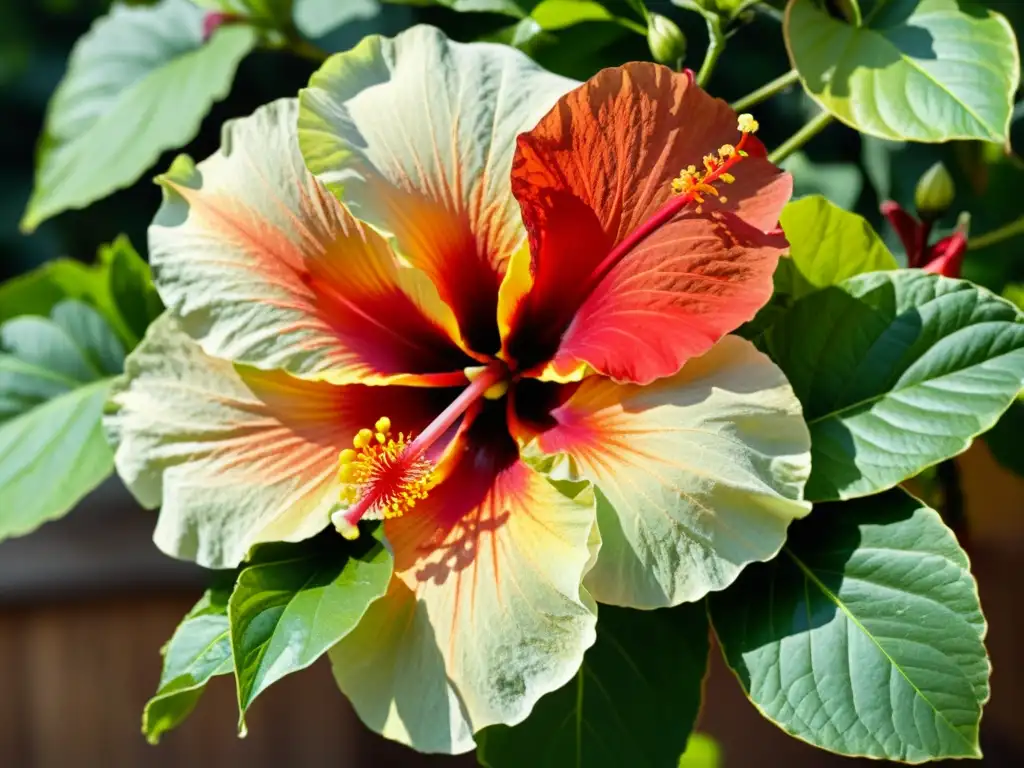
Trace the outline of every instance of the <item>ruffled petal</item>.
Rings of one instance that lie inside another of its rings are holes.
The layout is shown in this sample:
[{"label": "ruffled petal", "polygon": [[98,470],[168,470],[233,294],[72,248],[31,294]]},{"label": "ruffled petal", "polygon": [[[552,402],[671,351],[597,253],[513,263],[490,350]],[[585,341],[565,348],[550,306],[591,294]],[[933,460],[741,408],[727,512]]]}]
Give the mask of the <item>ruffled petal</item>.
[{"label": "ruffled petal", "polygon": [[324,529],[338,496],[337,459],[340,449],[351,446],[352,435],[384,414],[404,430],[420,430],[454,398],[458,390],[393,386],[337,385],[300,379],[280,371],[262,371],[207,356],[169,314],[153,323],[143,342],[127,359],[125,377],[116,385],[104,424],[116,451],[115,462],[120,476],[144,507],[162,506],[154,540],[168,555],[193,560],[208,568],[235,567],[255,543],[266,541],[298,541]]},{"label": "ruffled petal", "polygon": [[655,64],[637,63],[602,71],[558,102],[533,130],[520,136],[511,181],[531,237],[531,280],[517,301],[505,297],[517,309],[502,349],[527,370],[554,357],[560,376],[583,363],[619,380],[643,383],[675,373],[686,360],[707,350],[714,342],[749,318],[770,297],[772,272],[786,241],[780,234],[770,235],[792,190],[791,178],[767,162],[762,143],[750,136],[745,147],[750,154],[735,167],[735,184],[719,184],[728,202],[709,197],[700,215],[693,203],[648,237],[605,276],[599,268],[614,248],[648,219],[672,196],[672,180],[688,165],[702,166],[702,157],[739,142],[736,112],[692,83],[689,77]]},{"label": "ruffled petal", "polygon": [[401,255],[431,276],[443,299],[454,309],[466,339],[477,352],[491,354],[500,347],[494,313],[499,282],[512,251],[524,237],[519,208],[508,187],[516,135],[534,124],[573,83],[543,70],[522,53],[504,45],[452,43],[438,30],[420,25],[390,39],[371,35],[350,51],[330,57],[300,96],[299,138],[308,167],[330,186],[360,219],[391,235]]},{"label": "ruffled petal", "polygon": [[475,362],[462,351],[455,317],[424,273],[400,264],[383,237],[359,224],[305,168],[295,139],[296,100],[276,101],[226,126],[221,150],[197,166],[182,156],[160,180],[165,200],[150,229],[150,251],[157,288],[166,305],[181,319],[183,328],[211,355],[265,369],[281,368],[297,375],[327,377],[336,383],[363,382],[457,383],[461,369]]},{"label": "ruffled petal", "polygon": [[544,477],[519,460],[516,445],[509,437],[501,407],[492,404],[461,433],[444,469],[445,479],[412,514],[384,523],[396,557],[396,576],[388,595],[371,606],[365,619],[331,653],[336,679],[365,723],[375,730],[423,751],[458,753],[473,748],[472,733],[495,723],[515,724],[526,718],[539,697],[562,686],[574,675],[595,636],[596,606],[581,584],[597,546],[593,496],[573,500],[560,493]]},{"label": "ruffled petal", "polygon": [[[647,386],[623,385],[595,376],[561,390],[549,384],[550,409],[544,420],[518,405],[517,431],[522,439],[534,439],[528,451],[555,458],[543,460],[554,477],[591,480],[597,489],[602,551],[585,584],[599,602],[639,608],[656,608],[700,599],[709,592],[727,587],[748,563],[771,559],[784,543],[789,522],[808,513],[810,505],[800,500],[810,469],[810,437],[797,399],[781,371],[746,340],[728,336],[702,357],[689,361],[678,374]],[[539,395],[533,394],[531,406],[537,407]]]}]

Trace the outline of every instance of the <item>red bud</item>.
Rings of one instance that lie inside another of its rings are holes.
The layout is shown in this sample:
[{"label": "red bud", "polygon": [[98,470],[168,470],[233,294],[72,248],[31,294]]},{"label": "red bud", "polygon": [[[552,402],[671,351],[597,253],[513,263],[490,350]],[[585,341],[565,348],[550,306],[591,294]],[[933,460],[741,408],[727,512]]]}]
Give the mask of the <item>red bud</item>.
[{"label": "red bud", "polygon": [[202,36],[203,42],[208,41],[213,34],[223,25],[241,22],[245,22],[245,17],[239,14],[222,12],[211,12],[206,14],[203,20],[202,31]]},{"label": "red bud", "polygon": [[967,238],[964,233],[958,231],[952,235],[944,238],[937,242],[929,251],[927,264],[923,267],[924,271],[957,279],[960,275],[964,256],[967,250]]}]

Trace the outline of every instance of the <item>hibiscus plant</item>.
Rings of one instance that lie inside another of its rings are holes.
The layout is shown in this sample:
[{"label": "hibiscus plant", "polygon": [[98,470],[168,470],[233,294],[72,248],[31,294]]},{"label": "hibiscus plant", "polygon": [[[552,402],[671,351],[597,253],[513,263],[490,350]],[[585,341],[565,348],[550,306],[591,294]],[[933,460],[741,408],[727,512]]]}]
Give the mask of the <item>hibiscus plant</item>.
[{"label": "hibiscus plant", "polygon": [[[0,536],[21,535],[65,513],[113,470],[154,518],[157,547],[210,570],[210,586],[163,649],[163,673],[142,722],[151,742],[187,718],[212,676],[234,675],[241,714],[276,681],[327,656],[338,687],[370,729],[425,753],[475,753],[485,766],[676,766],[694,728],[712,639],[755,708],[789,734],[828,751],[910,762],[979,755],[979,721],[990,689],[985,624],[968,558],[942,514],[903,486],[965,450],[1016,402],[1024,381],[1024,317],[1012,302],[961,276],[971,223],[941,224],[956,198],[953,177],[941,164],[919,177],[916,215],[886,200],[893,232],[879,235],[865,219],[809,188],[816,166],[797,150],[829,126],[863,142],[958,143],[1011,159],[1010,129],[1021,68],[1013,29],[999,13],[963,0],[678,0],[668,1],[436,0],[446,19],[486,12],[503,21],[478,40],[419,24],[328,53],[312,40],[381,12],[377,0],[165,0],[112,7],[76,47],[50,106],[24,229],[131,184],[165,152],[190,142],[209,107],[226,93],[239,62],[257,47],[310,60],[307,86],[224,122],[220,147],[206,158],[180,154],[157,171],[162,201],[148,228],[148,264],[120,237],[91,266],[60,260],[0,287]],[[731,104],[715,96],[713,75],[735,33],[758,17],[784,39],[792,70]],[[578,23],[646,35],[650,56],[568,78],[539,64]],[[764,142],[768,98],[802,94],[811,116],[791,138]],[[1014,221],[978,239],[990,246],[1022,231]]]}]

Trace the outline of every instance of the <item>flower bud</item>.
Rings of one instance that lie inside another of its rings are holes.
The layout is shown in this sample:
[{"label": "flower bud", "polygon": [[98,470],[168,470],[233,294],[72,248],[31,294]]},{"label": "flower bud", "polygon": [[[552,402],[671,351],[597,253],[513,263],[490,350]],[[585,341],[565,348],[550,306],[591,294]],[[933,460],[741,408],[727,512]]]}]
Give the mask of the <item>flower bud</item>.
[{"label": "flower bud", "polygon": [[687,44],[685,36],[678,26],[671,19],[651,11],[648,15],[648,29],[647,36],[650,49],[655,60],[660,63],[677,68],[685,58]]},{"label": "flower bud", "polygon": [[224,12],[209,12],[204,16],[202,26],[202,39],[205,44],[221,26],[244,22],[246,18],[239,14]]},{"label": "flower bud", "polygon": [[920,178],[915,189],[915,205],[919,215],[924,221],[933,221],[942,217],[949,209],[955,199],[955,188],[953,180],[945,165],[940,161],[931,166]]},{"label": "flower bud", "polygon": [[957,227],[953,234],[942,239],[929,249],[927,264],[922,267],[924,271],[952,278],[960,278],[962,265],[968,246],[968,234],[970,222],[970,214],[965,212],[960,215]]}]

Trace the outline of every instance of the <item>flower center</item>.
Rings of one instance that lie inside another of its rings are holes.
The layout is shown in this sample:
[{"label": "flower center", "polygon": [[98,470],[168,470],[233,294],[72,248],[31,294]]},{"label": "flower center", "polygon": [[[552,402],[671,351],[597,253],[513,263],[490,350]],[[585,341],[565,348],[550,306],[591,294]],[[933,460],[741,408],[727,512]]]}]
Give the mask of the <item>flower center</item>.
[{"label": "flower center", "polygon": [[413,509],[419,501],[425,499],[438,480],[435,464],[426,455],[429,448],[475,403],[483,398],[500,397],[507,389],[507,367],[500,362],[489,366],[467,370],[470,383],[458,397],[414,439],[410,433],[400,432],[394,437],[391,420],[385,416],[378,419],[373,429],[363,428],[353,437],[353,447],[340,451],[338,480],[343,484],[338,499],[345,507],[332,514],[331,521],[344,538],[355,539],[359,536],[358,522],[362,519],[376,520],[402,516]]}]

